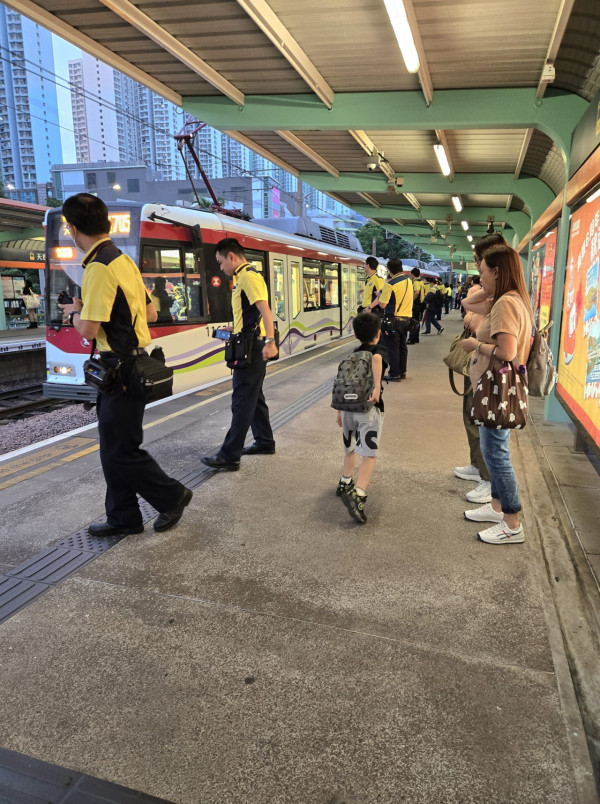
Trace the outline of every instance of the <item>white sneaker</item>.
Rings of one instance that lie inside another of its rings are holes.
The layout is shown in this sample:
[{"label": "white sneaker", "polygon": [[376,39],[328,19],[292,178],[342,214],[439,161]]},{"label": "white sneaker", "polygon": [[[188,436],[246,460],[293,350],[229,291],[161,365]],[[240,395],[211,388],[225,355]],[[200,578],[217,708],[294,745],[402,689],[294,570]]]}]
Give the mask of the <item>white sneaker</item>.
[{"label": "white sneaker", "polygon": [[472,465],[462,467],[455,467],[454,472],[455,476],[462,479],[475,482],[480,482],[481,479],[478,468]]},{"label": "white sneaker", "polygon": [[489,481],[482,480],[477,486],[466,494],[465,498],[468,502],[481,504],[491,502],[492,498],[491,491],[491,482]]},{"label": "white sneaker", "polygon": [[478,508],[468,510],[464,512],[464,517],[470,521],[481,522],[492,522],[496,523],[503,522],[503,512],[498,513],[493,509],[490,503],[488,503]]},{"label": "white sneaker", "polygon": [[478,539],[483,542],[490,544],[518,544],[524,542],[524,534],[521,524],[518,529],[511,530],[504,521],[478,533]]}]

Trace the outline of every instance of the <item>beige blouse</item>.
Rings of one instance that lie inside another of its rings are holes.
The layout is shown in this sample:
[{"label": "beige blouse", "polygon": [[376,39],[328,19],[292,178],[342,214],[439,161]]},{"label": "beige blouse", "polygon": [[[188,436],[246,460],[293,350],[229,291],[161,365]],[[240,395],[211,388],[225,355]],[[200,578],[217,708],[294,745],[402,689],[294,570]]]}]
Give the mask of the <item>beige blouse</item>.
[{"label": "beige blouse", "polygon": [[[498,299],[477,330],[476,337],[479,341],[489,344],[497,344],[496,336],[500,333],[505,333],[513,335],[517,338],[517,354],[513,361],[515,365],[526,364],[529,355],[532,331],[532,320],[527,306],[516,291],[510,291]],[[477,382],[489,364],[490,357],[473,352],[470,370],[471,382],[474,388]]]}]

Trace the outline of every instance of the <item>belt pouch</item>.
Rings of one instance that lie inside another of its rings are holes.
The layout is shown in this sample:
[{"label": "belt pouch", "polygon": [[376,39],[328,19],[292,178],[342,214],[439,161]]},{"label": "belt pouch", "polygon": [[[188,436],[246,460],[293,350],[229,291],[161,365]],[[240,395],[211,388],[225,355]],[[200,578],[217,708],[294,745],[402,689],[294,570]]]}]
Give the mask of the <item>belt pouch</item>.
[{"label": "belt pouch", "polygon": [[225,343],[225,357],[226,365],[231,369],[241,369],[246,368],[250,365],[254,340],[254,332],[250,331],[242,331],[231,335],[233,336]]}]

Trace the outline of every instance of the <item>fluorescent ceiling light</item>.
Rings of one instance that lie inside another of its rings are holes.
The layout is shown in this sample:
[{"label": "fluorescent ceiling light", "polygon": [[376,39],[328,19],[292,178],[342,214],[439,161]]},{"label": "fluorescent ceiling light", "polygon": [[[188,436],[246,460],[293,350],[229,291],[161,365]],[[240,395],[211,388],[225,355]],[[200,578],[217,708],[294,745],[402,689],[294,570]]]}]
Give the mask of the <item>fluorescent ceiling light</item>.
[{"label": "fluorescent ceiling light", "polygon": [[464,231],[468,231],[469,227],[468,222],[464,221],[461,221],[461,225]]},{"label": "fluorescent ceiling light", "polygon": [[473,238],[471,235],[467,235],[467,240],[470,242],[472,242]]},{"label": "fluorescent ceiling light", "polygon": [[446,176],[450,175],[450,167],[444,147],[442,144],[434,144],[434,148],[435,154],[438,160],[442,174]]},{"label": "fluorescent ceiling light", "polygon": [[597,199],[600,195],[600,188],[597,190],[591,195],[586,199],[586,203],[589,203]]},{"label": "fluorescent ceiling light", "polygon": [[462,211],[463,206],[462,205],[461,199],[457,196],[452,196],[452,202],[456,212],[458,212]]},{"label": "fluorescent ceiling light", "polygon": [[385,6],[402,54],[407,69],[409,73],[417,73],[420,67],[419,58],[414,41],[413,35],[408,21],[404,4],[402,0],[384,0]]}]

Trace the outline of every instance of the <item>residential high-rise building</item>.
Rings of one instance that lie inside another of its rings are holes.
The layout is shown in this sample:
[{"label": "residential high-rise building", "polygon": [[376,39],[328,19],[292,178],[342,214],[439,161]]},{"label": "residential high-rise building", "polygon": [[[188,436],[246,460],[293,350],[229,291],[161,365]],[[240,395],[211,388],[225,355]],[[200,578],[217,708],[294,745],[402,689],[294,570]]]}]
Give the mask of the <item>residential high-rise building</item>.
[{"label": "residential high-rise building", "polygon": [[184,119],[183,112],[174,105],[142,85],[137,84],[138,89],[137,98],[137,115],[140,134],[140,157],[155,174],[158,179],[169,180],[177,180],[185,177],[185,170],[174,136],[181,129]]},{"label": "residential high-rise building", "polygon": [[50,167],[62,158],[56,87],[54,82],[51,34],[30,20],[0,4],[0,175],[9,197],[34,203],[38,202],[37,186],[50,181]]},{"label": "residential high-rise building", "polygon": [[75,136],[76,158],[78,162],[118,161],[120,157],[117,127],[117,115],[115,104],[114,69],[84,52],[81,59],[69,61],[69,78],[70,82]]}]

